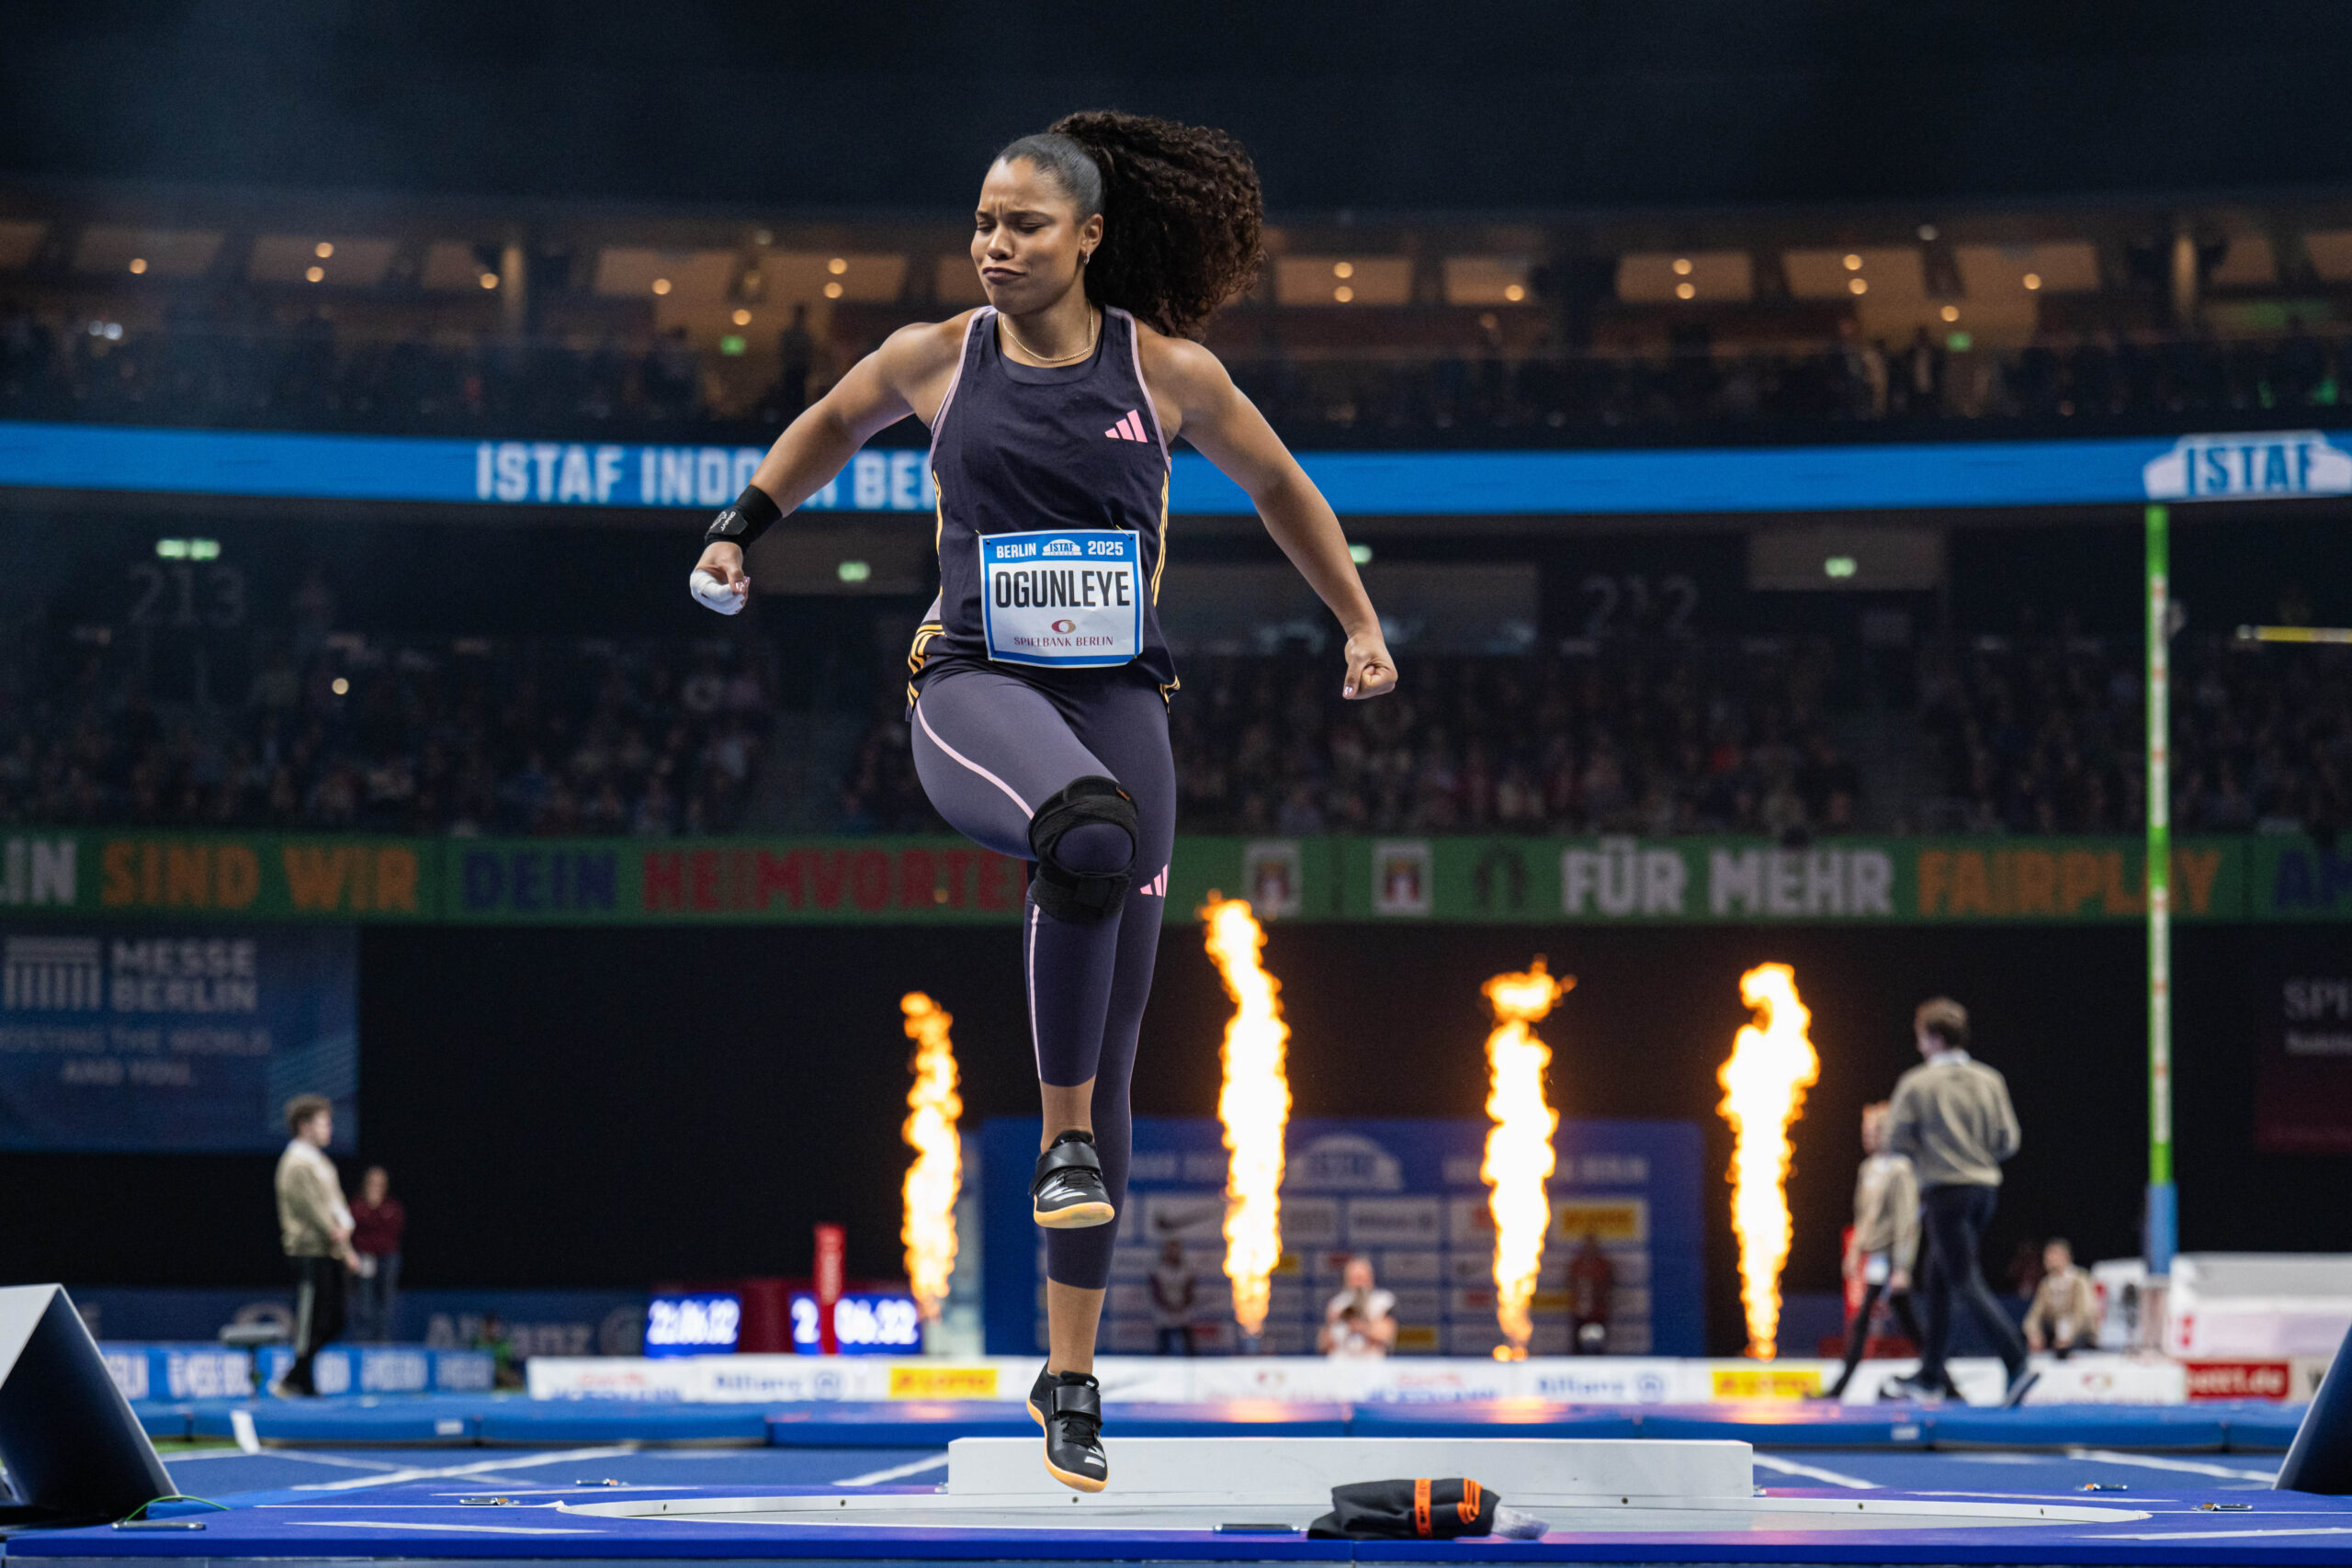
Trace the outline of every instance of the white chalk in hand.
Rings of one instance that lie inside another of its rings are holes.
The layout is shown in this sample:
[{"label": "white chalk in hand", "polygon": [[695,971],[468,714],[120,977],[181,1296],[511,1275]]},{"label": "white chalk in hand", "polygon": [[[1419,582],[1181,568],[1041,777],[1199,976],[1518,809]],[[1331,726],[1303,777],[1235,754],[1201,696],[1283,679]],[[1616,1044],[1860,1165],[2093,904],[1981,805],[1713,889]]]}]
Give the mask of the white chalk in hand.
[{"label": "white chalk in hand", "polygon": [[745,592],[741,592],[705,569],[697,568],[690,575],[690,592],[695,600],[717,613],[731,615],[740,613],[748,604],[748,583]]}]

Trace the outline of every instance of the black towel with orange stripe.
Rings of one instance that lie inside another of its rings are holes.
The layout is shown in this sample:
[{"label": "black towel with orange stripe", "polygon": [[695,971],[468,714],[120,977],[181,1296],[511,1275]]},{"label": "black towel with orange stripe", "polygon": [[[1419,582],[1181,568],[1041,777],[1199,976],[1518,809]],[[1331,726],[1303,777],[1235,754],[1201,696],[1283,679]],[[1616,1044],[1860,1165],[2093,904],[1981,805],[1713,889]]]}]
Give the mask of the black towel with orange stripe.
[{"label": "black towel with orange stripe", "polygon": [[1493,1534],[1499,1497],[1472,1478],[1420,1479],[1348,1483],[1332,1488],[1333,1511],[1316,1519],[1308,1528],[1309,1538],[1359,1540],[1413,1539],[1441,1540]]}]

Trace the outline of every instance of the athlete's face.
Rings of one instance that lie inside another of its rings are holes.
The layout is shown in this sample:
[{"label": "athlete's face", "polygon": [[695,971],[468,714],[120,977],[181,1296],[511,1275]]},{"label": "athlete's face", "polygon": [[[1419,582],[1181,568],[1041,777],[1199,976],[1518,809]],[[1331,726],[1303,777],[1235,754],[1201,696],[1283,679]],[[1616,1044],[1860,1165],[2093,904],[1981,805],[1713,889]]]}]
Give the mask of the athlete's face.
[{"label": "athlete's face", "polygon": [[1074,200],[1051,175],[1026,158],[993,164],[986,176],[976,211],[971,254],[990,304],[1010,315],[1025,315],[1046,307],[1064,297],[1080,277],[1080,258],[1101,243],[1103,219],[1098,213],[1080,220]]}]

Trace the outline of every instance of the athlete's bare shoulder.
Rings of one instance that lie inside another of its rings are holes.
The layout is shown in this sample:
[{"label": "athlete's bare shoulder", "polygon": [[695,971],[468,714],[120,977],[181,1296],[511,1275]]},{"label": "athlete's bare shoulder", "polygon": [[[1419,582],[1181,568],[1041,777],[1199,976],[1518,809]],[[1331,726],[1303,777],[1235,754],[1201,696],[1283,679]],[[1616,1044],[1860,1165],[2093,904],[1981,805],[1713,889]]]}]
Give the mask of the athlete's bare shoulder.
[{"label": "athlete's bare shoulder", "polygon": [[958,365],[975,310],[967,310],[944,321],[912,323],[894,331],[875,351],[872,361],[885,384],[927,424],[933,421]]},{"label": "athlete's bare shoulder", "polygon": [[1170,436],[1173,437],[1188,420],[1207,416],[1235,394],[1230,376],[1214,352],[1195,341],[1166,334],[1138,321],[1136,324],[1139,357],[1144,378]]}]

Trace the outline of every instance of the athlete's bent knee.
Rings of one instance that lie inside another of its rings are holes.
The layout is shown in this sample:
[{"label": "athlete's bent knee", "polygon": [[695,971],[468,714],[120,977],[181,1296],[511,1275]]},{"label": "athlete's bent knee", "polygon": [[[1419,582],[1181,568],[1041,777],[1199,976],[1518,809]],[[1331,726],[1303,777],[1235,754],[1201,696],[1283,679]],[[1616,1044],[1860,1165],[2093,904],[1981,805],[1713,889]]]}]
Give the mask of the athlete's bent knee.
[{"label": "athlete's bent knee", "polygon": [[1032,894],[1043,912],[1058,919],[1084,922],[1100,920],[1119,907],[1131,883],[1139,822],[1134,802],[1113,778],[1084,775],[1040,804],[1029,825],[1029,843],[1037,863]]}]

